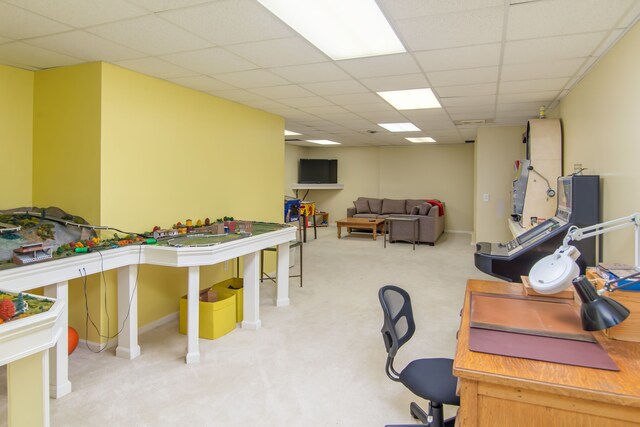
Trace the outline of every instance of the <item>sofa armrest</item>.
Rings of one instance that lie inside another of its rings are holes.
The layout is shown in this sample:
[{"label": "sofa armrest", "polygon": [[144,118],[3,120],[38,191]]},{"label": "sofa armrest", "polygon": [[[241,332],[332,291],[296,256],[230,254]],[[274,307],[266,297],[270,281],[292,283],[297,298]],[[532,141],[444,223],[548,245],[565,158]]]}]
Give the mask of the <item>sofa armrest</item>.
[{"label": "sofa armrest", "polygon": [[440,215],[439,208],[438,206],[432,206],[427,215],[427,216],[432,217],[437,217]]},{"label": "sofa armrest", "polygon": [[350,207],[348,208],[347,209],[347,217],[352,217],[356,214],[356,210],[355,207]]}]

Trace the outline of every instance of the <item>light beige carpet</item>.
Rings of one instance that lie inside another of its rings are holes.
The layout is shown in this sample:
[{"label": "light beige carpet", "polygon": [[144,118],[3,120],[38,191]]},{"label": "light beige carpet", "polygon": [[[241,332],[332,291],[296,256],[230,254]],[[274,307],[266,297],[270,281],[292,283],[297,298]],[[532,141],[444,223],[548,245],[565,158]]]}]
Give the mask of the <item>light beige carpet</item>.
[{"label": "light beige carpet", "polygon": [[[201,363],[185,365],[186,336],[178,334],[177,320],[139,336],[143,355],[132,361],[115,358],[113,349],[97,355],[80,346],[70,358],[69,374],[74,392],[58,400],[51,400],[51,425],[59,426],[382,426],[388,423],[413,423],[408,407],[414,396],[401,385],[388,379],[384,371],[386,356],[380,332],[382,317],[376,292],[383,284],[395,284],[408,290],[412,297],[417,327],[414,338],[400,350],[396,364],[399,369],[413,359],[423,357],[453,357],[460,310],[467,278],[487,278],[475,268],[469,235],[445,233],[434,247],[424,245],[412,250],[411,244],[395,243],[383,248],[382,237],[375,241],[368,237],[348,237],[338,240],[335,227],[318,229],[318,240],[310,238],[304,249],[304,286],[300,289],[298,279],[292,279],[290,290],[291,306],[277,308],[271,304],[275,288],[269,281],[262,284],[260,313],[263,327],[257,331],[237,329],[216,341],[200,340]],[[7,424],[6,371],[0,373],[0,423]],[[449,415],[456,409],[447,408]],[[426,402],[418,401],[426,409]]]}]

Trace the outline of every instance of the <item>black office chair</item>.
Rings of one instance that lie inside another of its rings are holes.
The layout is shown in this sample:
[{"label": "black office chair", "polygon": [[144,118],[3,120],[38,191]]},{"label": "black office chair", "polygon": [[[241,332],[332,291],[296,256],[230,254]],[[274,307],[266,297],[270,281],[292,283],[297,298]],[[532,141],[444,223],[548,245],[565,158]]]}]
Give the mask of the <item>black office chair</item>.
[{"label": "black office chair", "polygon": [[[292,278],[300,277],[300,288],[303,284],[303,250],[302,225],[302,217],[300,217],[298,221],[298,228],[296,234],[296,241],[290,243],[290,248],[294,248],[299,247],[300,255],[300,261],[299,274],[288,275]],[[262,250],[260,256],[261,256],[260,265],[261,265],[260,280],[261,284],[265,280],[270,280],[276,283],[277,277],[271,277],[268,273],[264,272],[264,252],[277,252],[277,247],[270,247]]]},{"label": "black office chair", "polygon": [[409,294],[404,290],[394,285],[386,285],[381,288],[378,294],[384,316],[384,323],[381,330],[388,356],[386,363],[386,372],[390,379],[401,383],[419,397],[429,400],[429,410],[427,414],[413,401],[410,406],[411,415],[429,427],[453,427],[455,423],[455,416],[444,421],[443,404],[455,405],[459,406],[460,400],[456,394],[457,378],[452,374],[453,360],[445,358],[420,359],[412,361],[399,373],[393,368],[393,362],[399,348],[407,342],[413,335],[415,331],[415,324]]}]

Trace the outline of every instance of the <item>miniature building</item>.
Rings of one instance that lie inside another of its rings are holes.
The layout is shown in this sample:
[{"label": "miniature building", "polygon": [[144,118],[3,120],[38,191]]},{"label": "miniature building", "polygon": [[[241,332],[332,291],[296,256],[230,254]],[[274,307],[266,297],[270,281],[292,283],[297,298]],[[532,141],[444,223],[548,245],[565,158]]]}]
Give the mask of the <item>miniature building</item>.
[{"label": "miniature building", "polygon": [[52,256],[50,248],[44,248],[43,243],[34,243],[21,246],[21,247],[14,250],[13,258],[13,262],[18,265],[22,265],[27,264],[44,261],[52,259]]}]

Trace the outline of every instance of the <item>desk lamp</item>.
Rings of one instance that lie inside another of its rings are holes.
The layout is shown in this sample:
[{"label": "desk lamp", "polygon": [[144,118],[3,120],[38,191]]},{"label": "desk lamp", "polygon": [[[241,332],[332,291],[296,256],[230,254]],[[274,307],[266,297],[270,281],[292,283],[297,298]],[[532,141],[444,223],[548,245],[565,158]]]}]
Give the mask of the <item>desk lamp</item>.
[{"label": "desk lamp", "polygon": [[529,279],[532,289],[541,294],[554,294],[573,285],[582,302],[581,315],[583,329],[590,331],[605,329],[617,325],[627,318],[630,312],[626,307],[616,301],[601,295],[606,291],[612,292],[640,282],[640,280],[633,280],[623,285],[617,285],[621,281],[640,278],[640,271],[619,279],[606,281],[604,289],[597,291],[584,275],[579,276],[579,268],[575,261],[580,255],[578,249],[569,245],[569,241],[577,241],[629,226],[635,226],[635,266],[637,271],[640,266],[640,213],[635,213],[629,216],[582,228],[574,226],[570,227],[561,245],[554,253],[539,260],[530,270]]}]

